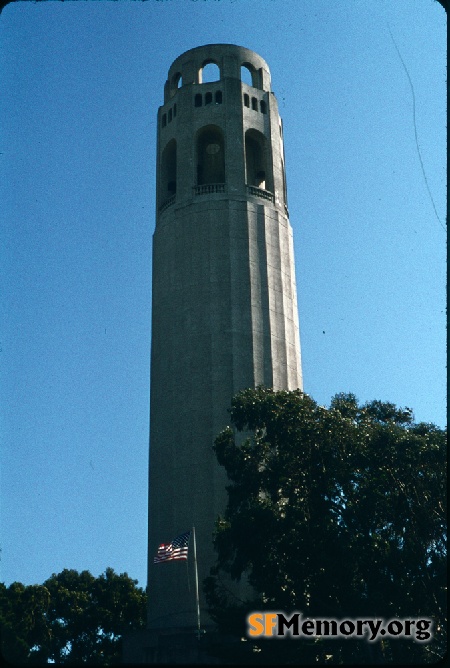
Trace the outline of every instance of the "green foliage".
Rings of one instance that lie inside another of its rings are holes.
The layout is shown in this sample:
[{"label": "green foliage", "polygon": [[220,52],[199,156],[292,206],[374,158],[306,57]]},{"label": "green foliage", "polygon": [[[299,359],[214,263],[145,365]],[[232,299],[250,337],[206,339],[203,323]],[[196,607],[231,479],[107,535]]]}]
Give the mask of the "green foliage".
[{"label": "green foliage", "polygon": [[[395,639],[370,646],[366,641],[260,642],[255,653],[251,642],[241,644],[248,663],[267,663],[277,656],[277,663],[304,663],[322,661],[326,653],[329,662],[433,662],[444,653],[446,538],[446,433],[433,425],[413,423],[412,411],[375,400],[360,407],[354,395],[335,395],[329,408],[321,407],[307,394],[258,388],[241,392],[234,398],[230,416],[235,429],[228,428],[216,438],[215,449],[219,463],[226,469],[230,481],[226,514],[218,522],[214,541],[218,554],[217,565],[204,585],[212,615],[224,632],[243,636],[246,613],[258,610],[301,611],[306,618],[401,618],[432,617],[435,622],[435,638],[429,645]],[[234,580],[247,579],[255,596],[243,604],[232,597],[225,583],[227,576]]]},{"label": "green foliage", "polygon": [[121,659],[121,636],[126,631],[142,628],[145,622],[146,596],[143,590],[137,587],[137,581],[130,579],[127,574],[117,574],[110,568],[97,578],[87,571],[64,570],[59,574],[54,574],[42,585],[28,586],[15,582],[8,587],[0,583],[0,619],[2,631],[2,655],[10,662],[16,664],[40,664],[50,662],[72,664],[112,665],[119,664]]}]

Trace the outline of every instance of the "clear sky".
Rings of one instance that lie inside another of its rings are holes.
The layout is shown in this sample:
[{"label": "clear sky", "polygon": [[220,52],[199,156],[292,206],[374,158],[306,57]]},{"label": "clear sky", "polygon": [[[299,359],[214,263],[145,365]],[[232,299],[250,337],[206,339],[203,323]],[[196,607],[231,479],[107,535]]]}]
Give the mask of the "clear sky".
[{"label": "clear sky", "polygon": [[96,577],[109,566],[146,584],[147,496],[151,314],[151,256],[155,203],[156,116],[169,66],[184,50],[208,43],[234,43],[257,51],[268,63],[284,126],[289,212],[294,232],[305,392],[326,406],[336,392],[354,392],[361,402],[378,399],[413,408],[417,421],[446,423],[446,263],[446,13],[434,0],[149,0],[145,2],[20,2],[7,5],[0,16],[1,140],[1,429],[1,581],[39,583],[64,568],[89,569]]}]

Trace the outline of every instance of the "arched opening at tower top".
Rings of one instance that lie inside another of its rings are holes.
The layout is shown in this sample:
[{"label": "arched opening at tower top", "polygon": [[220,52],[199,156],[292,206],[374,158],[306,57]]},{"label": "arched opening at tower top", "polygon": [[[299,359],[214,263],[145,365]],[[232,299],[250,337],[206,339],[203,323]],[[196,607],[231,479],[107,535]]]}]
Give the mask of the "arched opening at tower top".
[{"label": "arched opening at tower top", "polygon": [[260,72],[254,68],[254,66],[249,63],[243,63],[241,66],[241,81],[246,84],[255,88],[261,88]]},{"label": "arched opening at tower top", "polygon": [[220,74],[220,69],[218,65],[213,61],[206,61],[200,69],[198,76],[199,83],[209,83],[219,81],[221,77]]},{"label": "arched opening at tower top", "polygon": [[248,66],[242,65],[241,68],[241,81],[246,84],[250,86],[254,85],[253,84],[252,75],[251,71]]},{"label": "arched opening at tower top", "polygon": [[181,73],[177,72],[173,77],[173,78],[172,82],[175,89],[181,88],[182,84],[182,77]]},{"label": "arched opening at tower top", "polygon": [[273,192],[272,175],[269,166],[270,163],[268,155],[268,150],[266,137],[261,133],[253,129],[248,129],[245,135],[245,154],[246,176],[246,184]]},{"label": "arched opening at tower top", "polygon": [[160,203],[163,204],[176,194],[177,186],[177,147],[176,140],[172,138],[163,150],[161,161],[160,184]]},{"label": "arched opening at tower top", "polygon": [[197,172],[197,185],[217,184],[221,184],[225,183],[225,166],[224,143],[223,133],[219,127],[212,125],[208,125],[201,129],[197,135],[196,146]]},{"label": "arched opening at tower top", "polygon": [[178,90],[182,85],[183,84],[182,80],[182,76],[180,72],[176,72],[172,77],[169,83],[170,87],[169,89],[170,93],[170,97],[173,97]]}]

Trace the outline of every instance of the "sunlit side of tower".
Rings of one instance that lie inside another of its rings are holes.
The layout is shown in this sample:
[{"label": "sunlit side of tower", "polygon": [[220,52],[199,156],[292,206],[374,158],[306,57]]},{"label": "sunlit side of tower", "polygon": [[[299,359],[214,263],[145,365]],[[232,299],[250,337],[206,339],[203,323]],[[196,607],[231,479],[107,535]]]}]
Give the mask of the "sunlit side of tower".
[{"label": "sunlit side of tower", "polygon": [[[269,68],[262,58],[248,49],[231,45],[215,44],[191,49],[177,58],[170,67],[164,91],[164,105],[158,110],[156,227],[153,239],[153,264],[149,516],[149,629],[170,629],[195,627],[195,603],[192,571],[188,580],[185,563],[152,564],[158,545],[195,526],[200,584],[216,559],[211,542],[216,518],[225,511],[227,481],[211,447],[215,437],[228,423],[231,398],[239,390],[260,385],[281,389],[302,388],[302,380],[292,231],[288,217],[282,125],[275,96],[271,91]],[[202,83],[202,70],[213,62],[217,67],[217,81]],[[251,74],[251,86],[241,80],[241,67]],[[202,592],[199,592],[203,619],[207,619]]]}]

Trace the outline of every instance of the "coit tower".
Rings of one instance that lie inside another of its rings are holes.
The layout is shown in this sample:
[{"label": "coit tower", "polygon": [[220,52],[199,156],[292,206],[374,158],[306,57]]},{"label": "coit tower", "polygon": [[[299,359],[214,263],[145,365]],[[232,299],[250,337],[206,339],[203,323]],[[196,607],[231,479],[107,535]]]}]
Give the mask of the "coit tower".
[{"label": "coit tower", "polygon": [[252,50],[228,44],[213,44],[191,49],[177,58],[170,67],[157,122],[157,204],[153,251],[149,514],[148,622],[150,630],[196,627],[196,608],[193,575],[188,576],[184,562],[152,563],[159,544],[168,541],[194,526],[196,530],[201,617],[207,619],[201,584],[215,561],[212,539],[215,521],[227,506],[226,477],[212,449],[215,436],[228,424],[231,398],[239,390],[262,385],[277,390],[302,388],[302,379],[292,231],[288,215],[282,125],[266,62]]}]

